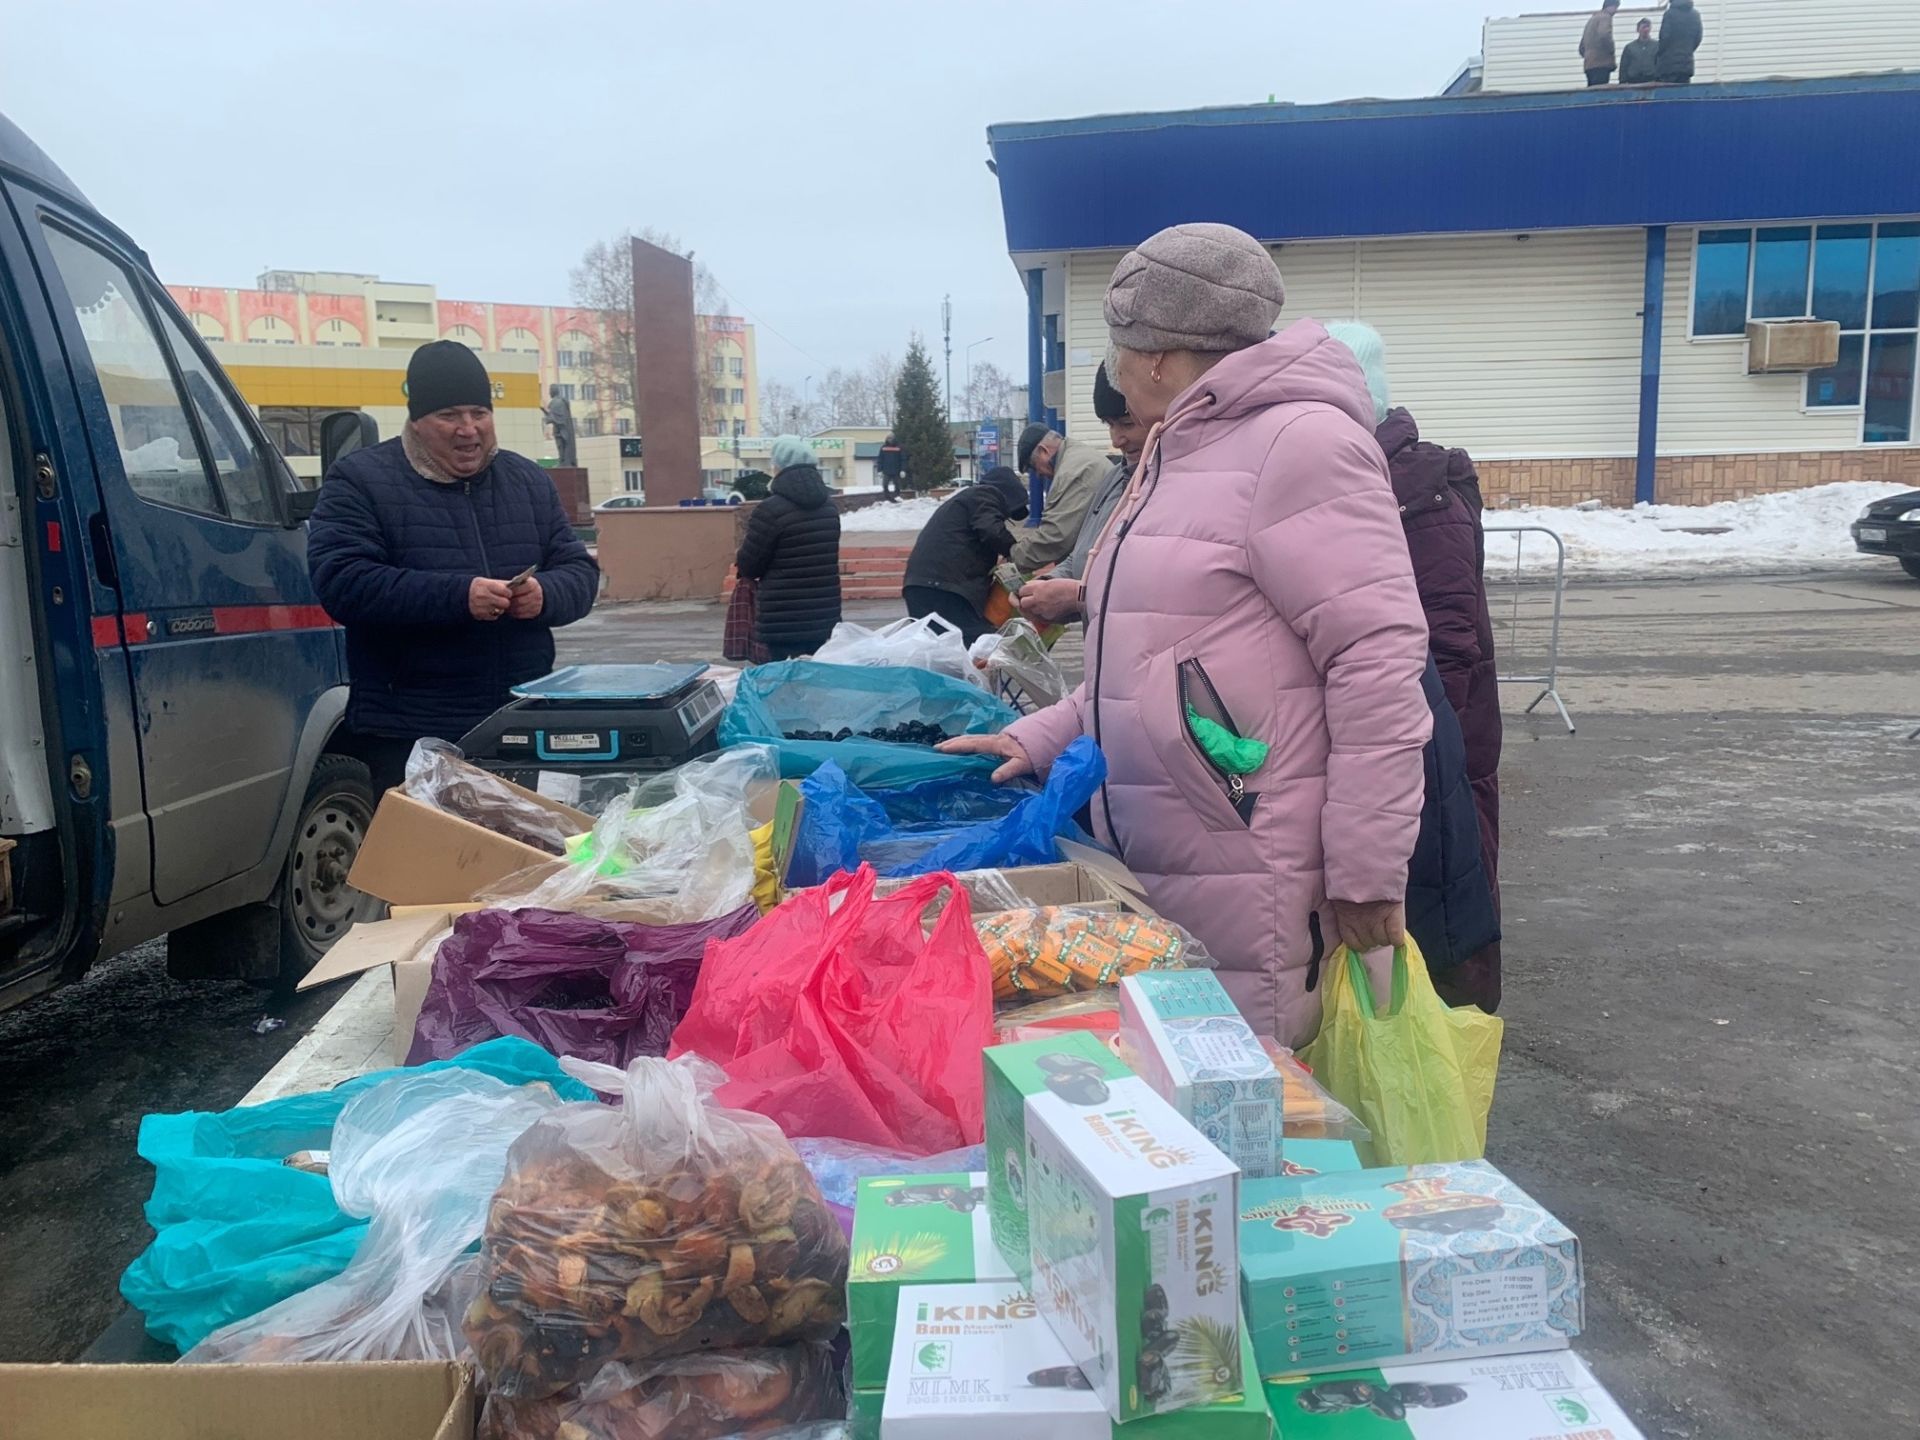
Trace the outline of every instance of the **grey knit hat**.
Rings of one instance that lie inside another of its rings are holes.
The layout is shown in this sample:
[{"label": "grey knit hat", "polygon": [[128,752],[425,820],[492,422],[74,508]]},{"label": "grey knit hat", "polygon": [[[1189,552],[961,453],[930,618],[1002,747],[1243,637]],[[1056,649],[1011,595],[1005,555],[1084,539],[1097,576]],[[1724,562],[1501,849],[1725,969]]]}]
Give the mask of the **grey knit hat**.
[{"label": "grey knit hat", "polygon": [[1161,230],[1121,259],[1105,294],[1104,313],[1114,344],[1135,351],[1189,350],[1210,353],[1232,352],[1259,343],[1270,335],[1285,298],[1279,269],[1266,249],[1250,235],[1227,224],[1182,224]]}]

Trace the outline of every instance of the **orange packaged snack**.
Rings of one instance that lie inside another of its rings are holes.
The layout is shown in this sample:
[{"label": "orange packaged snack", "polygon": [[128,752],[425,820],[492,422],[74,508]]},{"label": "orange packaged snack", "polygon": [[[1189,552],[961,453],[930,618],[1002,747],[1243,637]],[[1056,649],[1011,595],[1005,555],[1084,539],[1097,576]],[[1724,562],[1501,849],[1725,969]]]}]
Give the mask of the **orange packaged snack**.
[{"label": "orange packaged snack", "polygon": [[1179,927],[1158,917],[1131,913],[1084,911],[1063,907],[1031,907],[984,916],[975,928],[991,964],[996,999],[1039,999],[1115,985],[1124,976],[1152,968],[1206,967],[1212,964],[1204,949]]}]

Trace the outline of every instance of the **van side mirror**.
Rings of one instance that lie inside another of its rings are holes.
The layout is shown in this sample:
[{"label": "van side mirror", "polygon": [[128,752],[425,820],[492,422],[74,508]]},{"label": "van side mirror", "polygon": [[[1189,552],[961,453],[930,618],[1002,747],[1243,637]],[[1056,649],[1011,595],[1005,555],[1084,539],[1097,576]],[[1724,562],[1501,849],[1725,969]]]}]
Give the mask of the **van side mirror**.
[{"label": "van side mirror", "polygon": [[356,450],[377,444],[379,440],[378,424],[373,418],[360,410],[332,412],[320,420],[320,447],[323,477],[339,458]]},{"label": "van side mirror", "polygon": [[311,489],[297,489],[287,493],[287,510],[290,527],[296,527],[307,522],[315,511],[320,495],[318,487]]}]

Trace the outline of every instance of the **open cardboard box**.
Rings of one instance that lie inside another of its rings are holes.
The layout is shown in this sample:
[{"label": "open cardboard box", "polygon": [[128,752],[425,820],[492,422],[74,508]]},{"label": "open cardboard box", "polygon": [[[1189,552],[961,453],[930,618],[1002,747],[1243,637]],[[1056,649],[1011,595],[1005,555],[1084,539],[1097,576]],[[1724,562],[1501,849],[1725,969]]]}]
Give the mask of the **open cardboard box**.
[{"label": "open cardboard box", "polygon": [[[355,888],[395,906],[435,906],[468,902],[497,882],[531,867],[556,863],[559,857],[445,812],[393,788],[382,797],[347,879]],[[503,780],[529,803],[564,817],[580,834],[593,829],[593,816]]]},{"label": "open cardboard box", "polygon": [[476,1418],[473,1372],[457,1362],[408,1362],[260,1365],[118,1365],[112,1364],[0,1365],[0,1432],[9,1440],[284,1440],[472,1440]]},{"label": "open cardboard box", "polygon": [[295,987],[303,991],[387,964],[393,966],[395,1030],[399,1052],[404,1057],[431,979],[434,956],[450,932],[454,916],[483,907],[471,903],[447,906],[395,906],[389,920],[356,922]]}]

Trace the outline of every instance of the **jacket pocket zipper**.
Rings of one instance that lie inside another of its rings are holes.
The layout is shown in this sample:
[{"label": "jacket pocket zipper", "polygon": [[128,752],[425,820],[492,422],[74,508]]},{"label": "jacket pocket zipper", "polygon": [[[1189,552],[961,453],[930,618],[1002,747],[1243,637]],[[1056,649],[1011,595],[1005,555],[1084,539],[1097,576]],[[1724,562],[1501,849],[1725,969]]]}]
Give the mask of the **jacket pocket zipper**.
[{"label": "jacket pocket zipper", "polygon": [[[1250,824],[1257,795],[1246,791],[1243,777],[1228,772],[1219,765],[1192,734],[1186,715],[1188,708],[1194,709],[1235,736],[1243,736],[1203,666],[1196,658],[1179,662],[1177,671],[1180,708],[1179,722],[1189,742],[1221,784],[1231,805],[1243,823]],[[1190,677],[1197,680],[1204,694],[1197,705]]]}]

